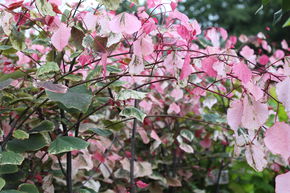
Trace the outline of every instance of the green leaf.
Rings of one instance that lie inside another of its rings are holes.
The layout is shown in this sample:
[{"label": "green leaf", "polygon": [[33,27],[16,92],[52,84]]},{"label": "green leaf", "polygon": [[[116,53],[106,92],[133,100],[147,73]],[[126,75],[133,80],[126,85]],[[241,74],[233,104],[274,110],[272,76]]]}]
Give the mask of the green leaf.
[{"label": "green leaf", "polygon": [[0,175],[7,174],[9,174],[18,172],[18,167],[15,165],[5,165],[1,166],[0,164]]},{"label": "green leaf", "polygon": [[107,64],[106,68],[108,72],[113,73],[118,73],[122,72],[122,70],[116,66],[108,65]]},{"label": "green leaf", "polygon": [[15,71],[11,73],[7,74],[0,73],[0,81],[3,81],[9,79],[14,79],[23,78],[26,74],[23,72],[19,70]]},{"label": "green leaf", "polygon": [[27,193],[25,192],[24,192],[16,190],[4,190],[0,192],[1,193]]},{"label": "green leaf", "polygon": [[95,133],[100,136],[107,137],[113,134],[110,130],[105,130],[98,128],[90,128],[89,131],[91,131]]},{"label": "green leaf", "polygon": [[46,0],[37,0],[35,1],[36,5],[36,6],[40,13],[44,16],[48,15],[53,16],[57,15],[56,14],[53,10],[53,8],[51,4]]},{"label": "green leaf", "polygon": [[265,5],[269,4],[270,0],[262,0],[262,5],[267,6]]},{"label": "green leaf", "polygon": [[290,1],[288,0],[283,0],[282,3],[282,10],[285,11],[285,12],[290,10]]},{"label": "green leaf", "polygon": [[39,193],[39,192],[36,186],[32,184],[24,183],[25,184],[21,184],[18,188],[19,190],[24,192],[31,193]]},{"label": "green leaf", "polygon": [[49,46],[50,46],[50,43],[49,39],[34,39],[32,42],[32,44],[38,45]]},{"label": "green leaf", "polygon": [[29,136],[29,139],[22,140],[16,139],[12,140],[7,143],[7,149],[14,152],[21,153],[29,151],[35,151],[40,149],[47,145],[48,143],[42,134],[33,134]]},{"label": "green leaf", "polygon": [[53,131],[54,127],[54,123],[48,120],[45,120],[43,121],[35,127],[33,129],[29,130],[29,133],[37,133],[48,132]]},{"label": "green leaf", "polygon": [[6,152],[1,152],[0,155],[0,165],[8,165],[6,164],[15,165],[21,165],[24,160],[24,157],[20,154],[10,151],[4,151]]},{"label": "green leaf", "polygon": [[123,127],[124,129],[124,123],[123,123],[119,121],[103,120],[102,121],[103,125],[104,124],[106,128],[109,128],[113,130],[118,131],[122,129]]},{"label": "green leaf", "polygon": [[84,149],[88,147],[89,143],[79,138],[68,136],[59,136],[61,137],[57,137],[57,139],[52,142],[48,150],[48,153],[53,154],[57,154],[71,151],[75,150],[79,150]]},{"label": "green leaf", "polygon": [[284,27],[282,28],[286,27],[290,26],[290,16],[285,23],[284,23],[282,27]]},{"label": "green leaf", "polygon": [[0,49],[1,51],[11,49],[13,47],[9,45],[0,45]]},{"label": "green leaf", "polygon": [[15,48],[17,50],[21,51],[25,49],[26,48],[25,41],[25,36],[23,32],[19,32],[16,28],[17,27],[13,27],[13,28],[9,37],[11,43],[14,49]]},{"label": "green leaf", "polygon": [[121,100],[136,99],[142,99],[146,97],[147,93],[137,91],[129,89],[123,89],[125,90],[121,90],[118,95],[117,98],[117,100]]},{"label": "green leaf", "polygon": [[26,132],[22,130],[15,130],[13,133],[13,137],[17,139],[28,139],[29,138],[29,134]]},{"label": "green leaf", "polygon": [[60,70],[58,65],[56,64],[58,63],[52,62],[47,62],[37,69],[36,76],[39,78],[43,79],[44,78],[48,78],[46,77],[50,78],[53,77],[54,73],[59,72]]},{"label": "green leaf", "polygon": [[74,108],[79,110],[85,113],[88,109],[93,97],[91,92],[83,85],[79,85],[81,86],[78,86],[71,88],[68,89],[67,93],[61,94],[63,93],[56,93],[48,91],[46,91],[47,95],[50,100],[62,103],[65,107],[70,108]]},{"label": "green leaf", "polygon": [[184,129],[180,131],[180,135],[186,139],[191,142],[194,138],[194,134],[189,130],[188,129]]},{"label": "green leaf", "polygon": [[6,183],[4,179],[0,177],[0,191],[1,191],[3,187],[4,187]]},{"label": "green leaf", "polygon": [[12,83],[13,79],[9,78],[7,80],[1,81],[0,82],[0,90],[2,90],[6,88],[7,87]]},{"label": "green leaf", "polygon": [[117,10],[119,6],[120,2],[120,0],[96,0],[99,2],[104,5],[107,9],[112,10]]},{"label": "green leaf", "polygon": [[134,107],[128,107],[124,108],[120,113],[120,116],[131,117],[135,118],[140,121],[143,122],[146,116],[146,114],[140,110]]}]

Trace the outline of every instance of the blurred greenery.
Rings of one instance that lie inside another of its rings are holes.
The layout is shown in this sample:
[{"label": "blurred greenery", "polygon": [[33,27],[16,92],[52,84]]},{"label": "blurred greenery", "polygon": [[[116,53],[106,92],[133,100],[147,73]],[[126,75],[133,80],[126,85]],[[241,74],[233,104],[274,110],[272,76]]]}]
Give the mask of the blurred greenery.
[{"label": "blurred greenery", "polygon": [[[255,14],[257,10],[261,7],[262,2],[259,0],[186,0],[181,2],[178,8],[181,12],[186,14],[189,18],[193,18],[197,20],[204,28],[214,26],[224,27],[230,34],[238,35],[242,34],[251,35],[256,35],[259,31],[269,35],[270,40],[275,41],[280,41],[283,39],[290,40],[290,27],[281,28],[282,26],[287,19],[290,15],[289,11],[283,14],[282,19],[276,24],[273,23],[274,18],[274,14],[281,9],[282,5],[282,0],[270,1],[262,10]],[[270,31],[266,31],[265,27],[269,27],[272,29]]]}]

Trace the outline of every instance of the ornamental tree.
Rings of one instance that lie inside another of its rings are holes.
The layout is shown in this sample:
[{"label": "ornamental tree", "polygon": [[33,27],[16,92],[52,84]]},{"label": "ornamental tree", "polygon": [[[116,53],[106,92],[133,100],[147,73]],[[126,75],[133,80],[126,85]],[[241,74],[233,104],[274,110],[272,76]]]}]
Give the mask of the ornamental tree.
[{"label": "ornamental tree", "polygon": [[[276,176],[276,193],[288,193],[290,188],[289,182],[290,128],[288,121],[290,102],[288,91],[290,84],[290,63],[288,43],[284,40],[280,44],[268,42],[263,33],[248,37],[242,34],[238,37],[229,35],[225,29],[216,27],[201,29],[197,20],[189,20],[187,16],[176,9],[178,1],[167,3],[158,0],[147,0],[146,8],[133,1],[101,0],[96,7],[85,6],[82,0],[76,3],[57,0],[7,1],[1,4],[0,86],[1,110],[0,191],[4,193],[71,192],[91,193],[98,192],[197,192],[203,190],[219,192],[223,187],[225,192],[235,189],[222,186],[235,178],[227,174],[227,169],[236,169],[238,160],[245,160],[255,170],[260,172],[269,167]],[[128,11],[118,8],[120,2]]]}]

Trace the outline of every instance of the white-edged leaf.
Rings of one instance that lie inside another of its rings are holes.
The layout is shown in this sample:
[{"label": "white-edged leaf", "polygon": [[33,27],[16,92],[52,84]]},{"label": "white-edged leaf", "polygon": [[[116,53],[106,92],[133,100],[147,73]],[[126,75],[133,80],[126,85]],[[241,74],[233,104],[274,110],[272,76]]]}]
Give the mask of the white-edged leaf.
[{"label": "white-edged leaf", "polygon": [[6,152],[1,152],[0,155],[0,165],[21,165],[24,160],[24,157],[20,154],[10,151],[4,151]]},{"label": "white-edged leaf", "polygon": [[126,89],[122,90],[118,93],[117,100],[123,100],[134,99],[138,99],[140,100],[146,97],[147,93],[142,92],[129,89]]},{"label": "white-edged leaf", "polygon": [[135,118],[140,121],[143,122],[146,116],[146,114],[140,110],[134,107],[128,107],[124,108],[120,113],[120,116],[131,117]]},{"label": "white-edged leaf", "polygon": [[180,131],[180,135],[186,139],[191,142],[193,140],[194,136],[194,135],[191,131],[187,129],[184,129]]},{"label": "white-edged leaf", "polygon": [[83,112],[85,112],[87,111],[92,100],[92,93],[83,85],[79,85],[81,86],[78,86],[71,88],[68,89],[67,93],[55,93],[50,91],[46,91],[47,94],[49,99],[53,101],[59,102],[61,103],[68,108],[74,108],[79,110]]},{"label": "white-edged leaf", "polygon": [[53,154],[57,154],[71,151],[75,150],[79,150],[84,149],[88,147],[89,143],[79,138],[68,136],[59,136],[61,137],[57,137],[51,144],[48,150],[48,153]]}]

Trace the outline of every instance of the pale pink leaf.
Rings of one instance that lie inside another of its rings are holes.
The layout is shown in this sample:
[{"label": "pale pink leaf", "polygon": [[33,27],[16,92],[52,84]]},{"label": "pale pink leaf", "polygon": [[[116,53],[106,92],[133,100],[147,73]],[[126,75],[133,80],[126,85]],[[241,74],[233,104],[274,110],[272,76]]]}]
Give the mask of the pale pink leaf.
[{"label": "pale pink leaf", "polygon": [[49,81],[45,81],[41,82],[36,82],[36,86],[42,88],[44,88],[46,90],[57,93],[63,93],[63,94],[67,92],[68,88],[67,86],[60,84],[54,84],[53,82]]},{"label": "pale pink leaf", "polygon": [[242,83],[247,83],[251,80],[252,76],[252,72],[251,71],[245,63],[241,62],[240,63],[234,64],[233,68],[233,72],[238,78],[238,79],[242,81]]},{"label": "pale pink leaf", "polygon": [[247,91],[251,93],[251,94],[255,99],[257,101],[263,98],[264,93],[262,89],[258,86],[254,84],[254,83],[250,81],[250,83],[249,81],[246,85],[245,83],[244,86],[247,90]]},{"label": "pale pink leaf", "polygon": [[90,12],[86,14],[84,18],[83,17],[84,27],[88,30],[95,30],[98,19],[98,17],[92,13]]},{"label": "pale pink leaf", "polygon": [[176,101],[183,98],[183,90],[179,88],[175,88],[171,93],[171,95]]},{"label": "pale pink leaf", "polygon": [[268,118],[269,115],[268,108],[267,104],[264,104],[258,101],[256,101],[252,99],[249,100],[247,96],[245,96],[243,102],[243,108],[242,123],[243,127],[244,127],[251,130],[259,129],[265,123]]},{"label": "pale pink leaf", "polygon": [[263,147],[259,144],[251,144],[253,145],[248,145],[246,148],[245,154],[246,158],[248,164],[257,171],[262,171],[267,165],[267,160],[265,158],[265,154],[263,150]]},{"label": "pale pink leaf", "polygon": [[141,23],[136,16],[133,15],[125,12],[114,16],[114,17],[109,24],[112,31],[112,32],[116,33],[120,33],[133,34],[133,33],[138,31],[141,27]]},{"label": "pale pink leaf", "polygon": [[276,175],[275,184],[276,182],[275,189],[275,193],[289,193],[290,191],[290,171],[286,172],[288,173],[278,175],[277,177]]},{"label": "pale pink leaf", "polygon": [[248,60],[255,64],[256,64],[256,55],[254,55],[254,50],[250,48],[250,47],[246,45],[247,46],[244,46],[240,52],[241,55]]},{"label": "pale pink leaf", "polygon": [[290,112],[290,97],[289,93],[290,87],[290,79],[288,76],[286,79],[276,85],[276,88],[277,96],[280,102],[282,102],[282,103],[285,107],[288,112]]},{"label": "pale pink leaf", "polygon": [[265,135],[264,141],[267,148],[274,154],[278,154],[280,155],[286,160],[289,158],[290,154],[290,126],[287,124],[283,122],[276,122],[272,127],[267,129]]},{"label": "pale pink leaf", "polygon": [[140,38],[133,43],[133,50],[134,54],[140,57],[145,56],[147,56],[153,53],[154,49],[154,46],[152,42],[152,38],[149,36],[147,36],[143,38]]},{"label": "pale pink leaf", "polygon": [[194,152],[193,148],[189,145],[184,143],[181,143],[179,146],[179,148],[183,150],[184,152],[189,153],[194,153]]},{"label": "pale pink leaf", "polygon": [[66,26],[66,24],[62,23],[61,23],[59,27],[54,33],[51,38],[51,41],[53,45],[58,51],[62,51],[68,44],[69,39],[71,35],[71,28]]},{"label": "pale pink leaf", "polygon": [[169,114],[170,114],[174,112],[177,114],[180,113],[181,109],[180,108],[176,103],[172,103],[172,105],[171,103],[167,112]]},{"label": "pale pink leaf", "polygon": [[231,128],[233,130],[237,130],[239,127],[241,123],[241,119],[243,112],[243,106],[242,101],[238,100],[234,100],[236,101],[231,102],[230,107],[227,112],[227,120],[228,124]]}]

